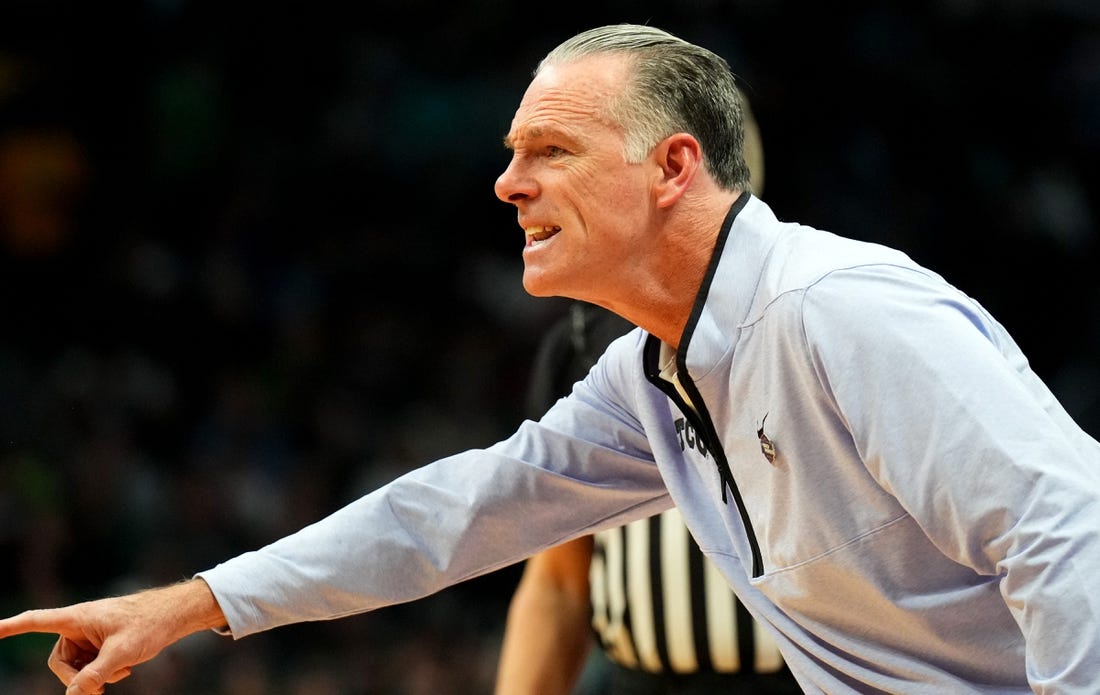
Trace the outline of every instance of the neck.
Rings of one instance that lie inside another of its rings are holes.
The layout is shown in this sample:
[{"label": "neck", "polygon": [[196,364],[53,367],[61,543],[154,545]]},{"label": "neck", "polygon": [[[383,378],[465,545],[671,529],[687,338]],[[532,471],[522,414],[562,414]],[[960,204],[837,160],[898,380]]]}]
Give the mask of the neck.
[{"label": "neck", "polygon": [[739,196],[739,192],[729,192],[726,196],[710,196],[708,205],[701,205],[689,210],[673,224],[666,225],[655,237],[656,243],[645,256],[656,261],[638,270],[633,282],[629,283],[629,295],[598,303],[616,313],[677,349],[711,261],[716,242],[729,209]]}]

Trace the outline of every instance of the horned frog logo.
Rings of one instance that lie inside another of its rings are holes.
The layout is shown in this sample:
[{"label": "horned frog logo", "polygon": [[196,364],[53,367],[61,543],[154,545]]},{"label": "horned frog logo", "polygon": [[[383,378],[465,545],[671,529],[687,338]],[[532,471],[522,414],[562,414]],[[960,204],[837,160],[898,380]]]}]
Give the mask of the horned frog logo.
[{"label": "horned frog logo", "polygon": [[769,463],[774,464],[777,454],[776,446],[770,438],[764,433],[764,424],[768,415],[769,414],[765,414],[757,431],[757,435],[760,443],[762,453]]}]

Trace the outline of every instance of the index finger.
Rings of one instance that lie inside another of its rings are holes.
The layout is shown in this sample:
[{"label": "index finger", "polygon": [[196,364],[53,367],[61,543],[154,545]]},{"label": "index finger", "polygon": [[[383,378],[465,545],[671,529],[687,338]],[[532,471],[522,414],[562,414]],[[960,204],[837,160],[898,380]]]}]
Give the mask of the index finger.
[{"label": "index finger", "polygon": [[16,635],[31,633],[46,633],[63,634],[71,624],[63,609],[35,609],[25,611],[17,615],[4,619],[0,619],[0,639]]}]

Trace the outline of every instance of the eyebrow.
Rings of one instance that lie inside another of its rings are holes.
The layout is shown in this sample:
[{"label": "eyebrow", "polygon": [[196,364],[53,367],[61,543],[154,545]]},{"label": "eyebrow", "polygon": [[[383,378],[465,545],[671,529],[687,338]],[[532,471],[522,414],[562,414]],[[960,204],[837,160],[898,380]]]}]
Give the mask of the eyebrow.
[{"label": "eyebrow", "polygon": [[[543,136],[547,131],[541,126],[528,126],[520,139],[536,139]],[[510,133],[503,136],[503,144],[506,149],[513,150],[515,149],[515,141]]]}]

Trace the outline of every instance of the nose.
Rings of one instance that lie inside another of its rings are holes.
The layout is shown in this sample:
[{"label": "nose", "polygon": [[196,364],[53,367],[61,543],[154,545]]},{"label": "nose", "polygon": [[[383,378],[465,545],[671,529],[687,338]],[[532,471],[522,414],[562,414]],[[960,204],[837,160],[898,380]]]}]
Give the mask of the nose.
[{"label": "nose", "polygon": [[497,197],[503,202],[516,204],[523,200],[533,197],[537,194],[537,188],[530,176],[526,175],[523,171],[518,156],[513,156],[508,166],[496,180],[494,190]]}]

